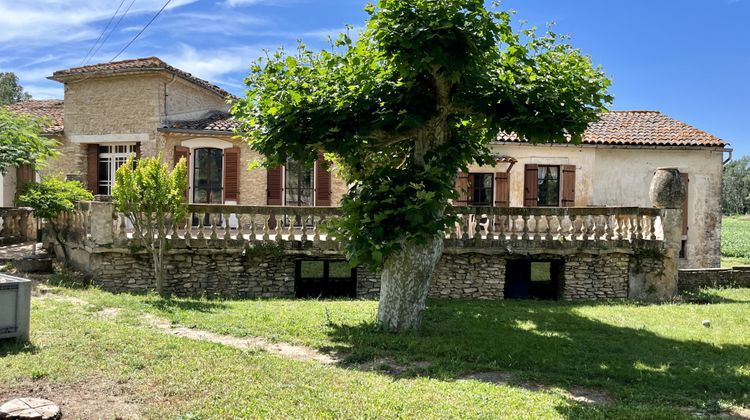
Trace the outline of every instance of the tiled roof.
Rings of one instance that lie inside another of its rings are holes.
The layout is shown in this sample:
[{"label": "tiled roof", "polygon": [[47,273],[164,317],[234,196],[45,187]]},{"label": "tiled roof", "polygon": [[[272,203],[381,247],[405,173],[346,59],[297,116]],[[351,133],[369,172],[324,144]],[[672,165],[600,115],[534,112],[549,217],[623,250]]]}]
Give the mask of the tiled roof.
[{"label": "tiled roof", "polygon": [[172,122],[167,128],[167,130],[171,129],[189,131],[203,131],[226,132],[232,132],[239,124],[230,114],[222,112],[216,112],[203,119],[192,121],[186,121]]},{"label": "tiled roof", "polygon": [[63,100],[29,100],[8,105],[7,104],[6,108],[16,113],[32,115],[38,117],[45,117],[49,120],[49,124],[44,131],[45,134],[61,134],[63,131]]},{"label": "tiled roof", "polygon": [[[582,140],[582,144],[598,145],[667,146],[722,147],[728,146],[728,143],[712,135],[687,124],[669,117],[657,111],[611,111],[601,115],[601,119],[590,126],[586,131]],[[511,142],[527,142],[514,134],[501,133],[498,137],[498,141]]]},{"label": "tiled roof", "polygon": [[176,68],[169,65],[157,57],[148,57],[114,62],[90,65],[55,71],[50,79],[58,81],[64,81],[71,77],[87,75],[127,73],[155,71],[165,71],[176,75],[225,97],[232,96],[228,92],[221,88],[182,70]]}]

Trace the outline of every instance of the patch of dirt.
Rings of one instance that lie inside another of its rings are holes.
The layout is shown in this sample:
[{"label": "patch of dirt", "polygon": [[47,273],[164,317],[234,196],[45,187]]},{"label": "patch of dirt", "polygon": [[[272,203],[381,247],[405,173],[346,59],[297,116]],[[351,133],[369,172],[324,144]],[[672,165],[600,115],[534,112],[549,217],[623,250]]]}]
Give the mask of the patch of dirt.
[{"label": "patch of dirt", "polygon": [[118,308],[105,308],[100,311],[96,312],[95,315],[96,316],[100,318],[113,318],[117,316],[122,311]]},{"label": "patch of dirt", "polygon": [[[488,383],[506,385],[518,387],[535,392],[542,391],[554,393],[559,391],[551,387],[539,384],[535,384],[526,382],[517,382],[513,380],[513,374],[508,372],[496,371],[486,371],[484,372],[478,372],[462,376],[458,380],[471,380]],[[613,403],[613,399],[605,391],[582,387],[572,387],[561,392],[567,398],[580,403],[592,405],[609,405]]]},{"label": "patch of dirt", "polygon": [[722,414],[719,416],[739,419],[750,419],[750,408],[738,407],[728,412]]},{"label": "patch of dirt", "polygon": [[325,354],[311,348],[287,343],[273,343],[261,337],[245,337],[243,338],[213,333],[206,331],[174,325],[165,320],[147,313],[144,317],[147,324],[169,334],[194,340],[210,342],[220,344],[239,349],[259,349],[275,355],[295,360],[314,361],[328,365],[340,363],[340,358]]},{"label": "patch of dirt", "polygon": [[0,404],[16,398],[27,397],[35,397],[50,400],[59,406],[64,418],[75,419],[136,419],[141,418],[138,402],[130,399],[129,392],[124,385],[119,384],[103,379],[93,379],[85,381],[72,383],[50,383],[44,380],[23,383],[15,385],[8,389],[0,389]]}]

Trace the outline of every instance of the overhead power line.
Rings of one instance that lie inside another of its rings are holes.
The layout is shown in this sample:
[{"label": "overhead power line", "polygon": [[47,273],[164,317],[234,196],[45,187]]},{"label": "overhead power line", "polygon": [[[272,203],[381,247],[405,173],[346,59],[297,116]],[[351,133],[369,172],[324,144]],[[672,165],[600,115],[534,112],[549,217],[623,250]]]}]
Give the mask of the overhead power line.
[{"label": "overhead power line", "polygon": [[107,41],[114,32],[124,18],[132,7],[136,0],[132,0],[128,6],[109,32],[104,38],[104,39],[99,45],[89,59],[89,60],[93,58],[96,54]]},{"label": "overhead power line", "polygon": [[142,29],[109,61],[111,62],[116,59],[136,41],[140,36],[155,20],[164,10],[171,2],[173,0],[167,0],[161,8]]},{"label": "overhead power line", "polygon": [[80,66],[83,66],[96,46],[97,46],[114,19],[117,15],[125,1],[126,0],[121,0],[120,4],[114,13],[109,20],[107,24],[102,31],[81,62]]}]

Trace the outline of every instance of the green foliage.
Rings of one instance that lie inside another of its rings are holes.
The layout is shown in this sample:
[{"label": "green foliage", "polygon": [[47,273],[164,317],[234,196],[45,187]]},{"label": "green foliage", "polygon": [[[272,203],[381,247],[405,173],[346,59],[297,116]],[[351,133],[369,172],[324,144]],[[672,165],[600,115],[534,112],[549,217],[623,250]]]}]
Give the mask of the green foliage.
[{"label": "green foliage", "polygon": [[266,157],[265,166],[283,165],[289,157],[310,164],[322,149],[337,164],[339,173],[352,188],[342,203],[343,219],[332,227],[346,242],[350,261],[377,268],[388,255],[409,243],[424,241],[443,231],[454,220],[446,209],[450,199],[456,197],[455,176],[473,162],[494,165],[487,146],[500,131],[513,132],[533,142],[579,142],[584,131],[612,99],[606,90],[610,83],[601,70],[593,66],[590,59],[566,43],[566,39],[550,32],[540,35],[533,30],[516,32],[510,23],[510,13],[487,8],[483,0],[414,0],[381,0],[375,5],[367,5],[370,21],[355,42],[348,33],[339,35],[328,50],[313,52],[301,43],[293,55],[282,49],[253,64],[247,79],[247,97],[235,103],[232,112],[241,123],[240,131],[252,148]]},{"label": "green foliage", "polygon": [[722,223],[722,235],[721,252],[722,256],[727,257],[742,258],[750,260],[750,217],[738,217],[724,217]]},{"label": "green foliage", "polygon": [[172,225],[184,220],[188,212],[187,206],[183,201],[184,191],[187,187],[187,162],[183,157],[171,171],[160,155],[156,157],[146,157],[135,162],[132,156],[117,171],[113,192],[116,208],[128,218],[133,225],[136,237],[152,258],[156,287],[159,294],[164,294],[164,262],[163,255],[168,246],[166,239]]},{"label": "green foliage", "polygon": [[4,108],[0,107],[0,174],[5,174],[9,167],[18,166],[28,164],[37,166],[47,159],[56,155],[57,141],[40,136],[47,121],[43,119],[24,114],[17,114]]},{"label": "green foliage", "polygon": [[750,214],[750,156],[746,156],[728,163],[724,168],[723,179],[722,202],[722,207],[724,214]]},{"label": "green foliage", "polygon": [[137,215],[147,222],[141,225],[145,228],[150,220],[154,224],[159,220],[183,220],[187,214],[187,206],[184,202],[184,191],[187,186],[187,163],[183,158],[171,171],[166,163],[162,163],[161,155],[157,157],[147,157],[134,162],[132,157],[117,170],[115,184],[113,188],[113,195],[117,209],[130,217]]},{"label": "green foliage", "polygon": [[19,206],[32,208],[35,216],[39,218],[48,219],[54,219],[62,213],[75,210],[75,203],[81,201],[91,201],[95,197],[77,181],[65,181],[55,178],[50,177],[43,180],[39,183],[29,183],[18,197],[17,202]]},{"label": "green foliage", "polygon": [[31,99],[31,95],[24,91],[23,87],[20,84],[17,76],[12,72],[0,72],[0,106]]}]

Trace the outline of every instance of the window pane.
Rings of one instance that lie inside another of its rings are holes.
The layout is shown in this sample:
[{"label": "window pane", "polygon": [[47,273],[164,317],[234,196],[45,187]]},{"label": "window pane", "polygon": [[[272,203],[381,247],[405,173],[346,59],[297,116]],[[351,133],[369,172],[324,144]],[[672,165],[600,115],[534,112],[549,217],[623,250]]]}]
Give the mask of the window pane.
[{"label": "window pane", "polygon": [[324,278],[324,261],[301,261],[301,277],[306,278]]},{"label": "window pane", "polygon": [[470,174],[472,188],[471,205],[491,205],[493,194],[493,174]]},{"label": "window pane", "polygon": [[531,282],[546,282],[552,280],[551,275],[551,262],[531,262]]},{"label": "window pane", "polygon": [[559,206],[559,166],[539,166],[538,173],[538,206]]},{"label": "window pane", "polygon": [[347,262],[341,261],[342,262],[335,261],[329,262],[329,277],[334,278],[344,278],[348,279],[351,278],[352,269]]}]

